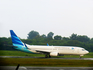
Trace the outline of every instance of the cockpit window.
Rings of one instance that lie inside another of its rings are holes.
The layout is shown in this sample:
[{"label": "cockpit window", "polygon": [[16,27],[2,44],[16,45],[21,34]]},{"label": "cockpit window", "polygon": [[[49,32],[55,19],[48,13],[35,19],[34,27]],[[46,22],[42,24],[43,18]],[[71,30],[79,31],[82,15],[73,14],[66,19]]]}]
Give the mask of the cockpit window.
[{"label": "cockpit window", "polygon": [[82,49],[82,51],[85,51],[85,49]]}]

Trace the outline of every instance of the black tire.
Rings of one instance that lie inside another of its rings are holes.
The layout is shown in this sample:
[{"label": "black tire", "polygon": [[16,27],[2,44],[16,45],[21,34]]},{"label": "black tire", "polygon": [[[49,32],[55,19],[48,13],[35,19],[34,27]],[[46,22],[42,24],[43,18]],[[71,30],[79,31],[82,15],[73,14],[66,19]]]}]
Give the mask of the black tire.
[{"label": "black tire", "polygon": [[45,55],[45,58],[48,58],[48,55]]}]

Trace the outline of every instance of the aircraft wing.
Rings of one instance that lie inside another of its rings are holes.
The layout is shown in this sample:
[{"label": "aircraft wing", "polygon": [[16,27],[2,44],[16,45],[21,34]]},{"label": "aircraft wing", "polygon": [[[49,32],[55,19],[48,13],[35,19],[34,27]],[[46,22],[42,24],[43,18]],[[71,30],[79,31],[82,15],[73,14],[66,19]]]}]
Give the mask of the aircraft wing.
[{"label": "aircraft wing", "polygon": [[35,50],[38,52],[45,54],[47,53],[48,55],[50,52],[51,51],[41,50],[43,51],[39,50]]},{"label": "aircraft wing", "polygon": [[33,52],[34,51],[38,53],[43,53],[44,54],[48,53],[48,54],[52,51],[47,50],[43,50],[37,49],[31,49],[29,48],[27,49]]},{"label": "aircraft wing", "polygon": [[35,51],[36,54],[36,52],[39,53],[43,53],[44,54],[52,52],[49,50],[47,50],[35,49],[30,48],[32,45],[25,44],[26,49],[27,49],[33,52]]}]

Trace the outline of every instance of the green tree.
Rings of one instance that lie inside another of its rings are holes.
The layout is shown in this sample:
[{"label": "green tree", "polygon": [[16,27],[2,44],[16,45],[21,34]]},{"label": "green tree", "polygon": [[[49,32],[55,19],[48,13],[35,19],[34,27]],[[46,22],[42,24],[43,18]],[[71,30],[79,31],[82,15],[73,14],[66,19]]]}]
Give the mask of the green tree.
[{"label": "green tree", "polygon": [[38,32],[33,30],[34,31],[32,31],[28,33],[28,37],[26,38],[30,39],[33,39],[37,36],[39,36],[39,33]]},{"label": "green tree", "polygon": [[82,42],[86,42],[90,41],[90,38],[84,35],[83,36],[79,35],[77,36],[77,40]]},{"label": "green tree", "polygon": [[75,34],[73,33],[70,37],[71,40],[76,40],[77,38],[77,34]]},{"label": "green tree", "polygon": [[93,43],[93,38],[91,38],[89,42],[89,43]]},{"label": "green tree", "polygon": [[53,32],[49,32],[47,36],[47,38],[52,38],[54,34]]},{"label": "green tree", "polygon": [[44,37],[42,38],[46,38],[46,35],[44,34],[40,36]]},{"label": "green tree", "polygon": [[66,41],[71,39],[67,38],[69,37],[63,37],[62,40],[66,40]]},{"label": "green tree", "polygon": [[53,37],[55,38],[53,39],[57,40],[61,40],[62,38],[62,37],[57,35]]}]

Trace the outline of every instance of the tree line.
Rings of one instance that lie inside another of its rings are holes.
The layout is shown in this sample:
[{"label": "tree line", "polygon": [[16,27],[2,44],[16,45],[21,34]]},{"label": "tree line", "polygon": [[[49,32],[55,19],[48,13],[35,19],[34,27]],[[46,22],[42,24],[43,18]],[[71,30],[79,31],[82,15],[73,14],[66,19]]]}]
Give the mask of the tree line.
[{"label": "tree line", "polygon": [[[75,46],[82,47],[86,49],[91,52],[93,52],[93,38],[90,39],[88,36],[84,35],[79,35],[72,33],[74,34],[70,34],[72,35],[68,37],[63,37],[59,35],[53,36],[55,34],[52,32],[50,32],[46,35],[48,36],[44,35],[46,34],[40,35],[39,32],[33,30],[29,32],[27,38],[28,39],[21,39],[23,42],[31,45],[47,45],[47,43],[51,46],[57,46],[55,45],[60,46]],[[11,37],[8,38],[4,37],[0,37],[0,50],[14,50],[12,47],[12,42]]]}]

